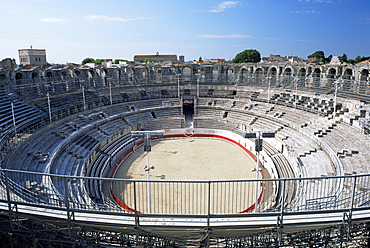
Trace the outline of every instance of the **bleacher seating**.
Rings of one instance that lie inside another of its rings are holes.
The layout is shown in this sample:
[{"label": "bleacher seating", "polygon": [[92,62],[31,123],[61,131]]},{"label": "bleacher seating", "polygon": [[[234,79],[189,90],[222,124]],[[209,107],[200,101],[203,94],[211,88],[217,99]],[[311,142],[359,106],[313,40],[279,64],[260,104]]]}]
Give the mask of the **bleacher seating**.
[{"label": "bleacher seating", "polygon": [[[218,86],[204,86],[200,92],[200,98],[194,100],[195,110],[193,121],[194,127],[228,130],[238,134],[254,130],[273,130],[276,134],[276,139],[283,144],[284,150],[266,142],[263,149],[271,158],[276,169],[277,177],[283,178],[300,177],[315,177],[339,175],[341,171],[335,167],[328,153],[322,149],[321,140],[329,145],[343,163],[343,173],[349,175],[367,173],[367,165],[370,160],[368,139],[352,125],[366,116],[366,111],[350,109],[342,106],[334,113],[334,100],[325,96],[317,96],[308,92],[302,93],[275,89],[268,102],[266,88],[241,89]],[[64,175],[102,177],[104,172],[111,166],[108,161],[121,149],[132,141],[128,135],[131,130],[152,130],[178,128],[184,128],[185,124],[181,99],[171,97],[177,93],[175,88],[162,89],[153,86],[137,91],[133,86],[127,87],[120,86],[113,89],[113,106],[110,102],[108,90],[86,89],[85,94],[86,108],[85,112],[81,89],[60,94],[50,94],[53,123],[21,141],[3,163],[8,169],[23,170]],[[48,103],[46,97],[33,92],[29,92],[22,90],[13,101],[18,134],[26,133],[26,129],[41,122],[48,123]],[[52,181],[53,185],[44,185],[49,195],[53,189],[57,195],[68,195],[72,202],[83,204],[103,203],[105,198],[98,180],[77,180],[66,185],[63,181],[53,176]],[[0,91],[1,148],[7,147],[14,134],[9,93],[18,93],[4,89]],[[299,185],[298,180],[296,184],[289,185],[290,190],[285,195],[287,202],[298,204],[295,198],[304,199],[299,189],[310,185]],[[24,174],[21,178],[16,176],[11,179],[22,187],[27,188],[26,182],[30,181]],[[334,191],[337,184],[332,184],[322,193],[323,197]],[[41,177],[32,178],[32,182],[41,183]],[[289,156],[298,160],[299,164],[293,164]],[[192,89],[188,89],[189,97],[196,92]],[[358,182],[361,187],[366,188],[367,186]]]}]

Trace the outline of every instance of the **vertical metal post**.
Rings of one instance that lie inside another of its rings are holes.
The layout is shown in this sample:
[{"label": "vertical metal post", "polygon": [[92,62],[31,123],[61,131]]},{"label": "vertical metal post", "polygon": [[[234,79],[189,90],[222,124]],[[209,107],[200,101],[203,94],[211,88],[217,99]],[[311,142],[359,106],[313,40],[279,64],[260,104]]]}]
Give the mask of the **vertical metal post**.
[{"label": "vertical metal post", "polygon": [[69,237],[72,237],[71,226],[70,206],[69,203],[69,182],[69,178],[65,177],[62,177],[64,181],[65,187],[65,205],[67,214],[68,232]]},{"label": "vertical metal post", "polygon": [[145,144],[147,148],[146,152],[147,162],[147,181],[148,179],[147,186],[147,193],[148,209],[148,213],[151,213],[151,192],[150,175],[150,171],[151,169],[150,164],[149,149],[150,143],[149,136],[146,132],[144,139],[144,146]]},{"label": "vertical metal post", "polygon": [[354,176],[352,181],[351,198],[350,207],[348,215],[347,225],[347,231],[348,237],[350,237],[351,223],[352,219],[352,215],[353,209],[355,198],[356,186],[357,180],[357,176]]},{"label": "vertical metal post", "polygon": [[280,214],[278,218],[277,233],[277,238],[278,244],[276,245],[280,246],[281,245],[282,237],[282,232],[284,217],[284,213],[285,197],[286,179],[283,179],[282,191],[281,197],[282,195],[280,209]]},{"label": "vertical metal post", "polygon": [[136,245],[139,245],[139,239],[140,235],[139,226],[140,222],[139,224],[139,218],[137,210],[137,198],[136,185],[136,181],[133,181],[134,185],[134,206],[135,222],[135,232],[136,238],[135,236],[136,241]]},{"label": "vertical metal post", "polygon": [[210,222],[211,206],[211,181],[208,181],[208,201],[207,205],[208,203],[207,209],[208,207],[207,213],[208,211],[207,218],[207,226],[208,230],[210,226]]},{"label": "vertical metal post", "polygon": [[52,123],[52,119],[51,106],[49,92],[47,92],[48,107],[49,117],[50,123]]},{"label": "vertical metal post", "polygon": [[8,206],[9,215],[10,227],[11,232],[13,232],[14,228],[13,223],[13,216],[12,211],[13,213],[11,202],[10,192],[9,183],[8,175],[7,175],[6,171],[2,171],[4,172],[5,180],[5,185],[7,198]]},{"label": "vertical metal post", "polygon": [[[259,190],[259,180],[258,182],[259,176],[259,170],[260,156],[260,152],[258,148],[257,151],[257,156],[256,173],[256,184],[255,207],[254,211],[256,214],[258,210],[258,206]],[[260,140],[261,138],[261,134],[259,131],[258,134],[257,139]]]}]

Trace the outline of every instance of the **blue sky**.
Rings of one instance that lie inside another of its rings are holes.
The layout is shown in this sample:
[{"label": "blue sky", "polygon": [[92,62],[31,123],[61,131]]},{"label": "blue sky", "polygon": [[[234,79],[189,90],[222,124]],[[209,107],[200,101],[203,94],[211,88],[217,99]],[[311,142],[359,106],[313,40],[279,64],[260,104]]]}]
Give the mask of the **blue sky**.
[{"label": "blue sky", "polygon": [[18,48],[30,48],[46,48],[48,63],[64,63],[69,62],[80,63],[85,57],[102,58],[119,58],[131,60],[135,54],[171,54],[184,55],[187,61],[200,58],[224,58],[230,61],[237,53],[247,49],[257,49],[264,57],[270,54],[295,55],[304,58],[318,50],[324,51],[326,56],[347,54],[350,59],[359,56],[370,56],[370,0],[241,0],[237,1],[207,0],[87,0],[0,0],[1,14],[0,59],[9,57],[18,60]]}]

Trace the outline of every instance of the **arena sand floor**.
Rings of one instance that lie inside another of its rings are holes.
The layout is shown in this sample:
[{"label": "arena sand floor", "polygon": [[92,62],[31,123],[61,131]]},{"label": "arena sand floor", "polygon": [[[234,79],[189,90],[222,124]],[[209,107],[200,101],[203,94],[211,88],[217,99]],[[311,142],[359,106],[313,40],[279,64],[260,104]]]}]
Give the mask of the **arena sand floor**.
[{"label": "arena sand floor", "polygon": [[[189,138],[170,139],[151,141],[152,148],[149,154],[150,165],[155,167],[150,171],[150,196],[151,206],[148,206],[148,186],[146,182],[136,183],[135,194],[133,188],[133,183],[114,183],[112,188],[114,193],[128,206],[132,208],[136,205],[136,210],[146,213],[162,213],[175,214],[179,213],[196,214],[205,214],[208,210],[208,183],[175,183],[167,181],[174,180],[186,181],[225,180],[232,180],[255,179],[257,174],[253,170],[255,164],[250,156],[239,147],[225,140],[210,138]],[[236,213],[244,210],[255,202],[255,183],[232,183],[223,182],[214,184],[211,196],[212,211],[220,213]],[[116,173],[115,178],[146,180],[148,175],[144,168],[147,164],[147,155],[142,145],[122,163]],[[231,204],[217,204],[228,200]],[[136,202],[134,202],[134,193],[137,197]]]}]

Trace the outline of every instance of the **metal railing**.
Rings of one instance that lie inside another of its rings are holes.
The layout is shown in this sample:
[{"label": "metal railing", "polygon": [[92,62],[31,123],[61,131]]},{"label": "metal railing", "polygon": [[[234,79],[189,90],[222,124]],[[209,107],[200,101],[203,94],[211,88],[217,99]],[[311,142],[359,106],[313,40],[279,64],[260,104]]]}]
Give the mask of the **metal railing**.
[{"label": "metal railing", "polygon": [[[0,202],[37,205],[52,207],[97,211],[120,212],[127,214],[148,214],[147,201],[151,201],[151,214],[156,215],[224,215],[248,213],[254,212],[255,190],[256,185],[260,186],[257,213],[278,213],[283,212],[290,213],[306,211],[341,210],[349,211],[355,208],[369,207],[370,201],[369,195],[370,175],[355,175],[312,178],[243,180],[201,181],[137,180],[111,178],[100,178],[67,176],[1,169]],[[114,200],[115,206],[110,200],[108,204],[97,204],[84,192],[84,182],[89,179],[98,180],[105,189],[110,191],[110,199]],[[60,185],[64,185],[66,194],[61,196],[51,184],[52,180],[61,180]],[[300,191],[302,196],[297,200],[288,198],[290,191]],[[336,188],[339,182],[344,182],[340,193],[330,188]],[[147,196],[148,183],[151,187],[151,198]]]}]

